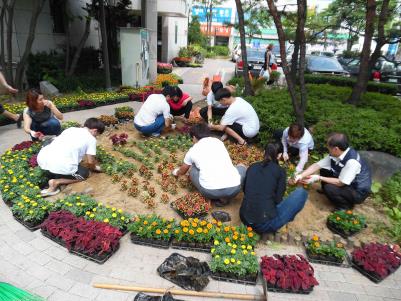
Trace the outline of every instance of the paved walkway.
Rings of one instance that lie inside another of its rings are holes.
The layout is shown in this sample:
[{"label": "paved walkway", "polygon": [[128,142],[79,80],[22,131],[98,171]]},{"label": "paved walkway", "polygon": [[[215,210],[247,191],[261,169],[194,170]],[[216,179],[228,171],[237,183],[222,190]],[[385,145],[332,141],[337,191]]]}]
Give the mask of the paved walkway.
[{"label": "paved walkway", "polygon": [[[175,249],[163,250],[131,244],[128,234],[122,238],[120,249],[103,265],[96,264],[71,254],[65,249],[41,235],[40,231],[31,232],[14,220],[10,211],[0,199],[0,281],[7,282],[40,295],[50,300],[59,301],[103,300],[112,301],[124,301],[133,300],[136,293],[119,292],[92,288],[92,283],[103,283],[122,284],[151,287],[171,288],[175,286],[157,275],[156,269]],[[373,283],[353,269],[347,268],[342,268],[313,264],[317,280],[321,283],[310,295],[304,295],[269,293],[268,300],[277,301],[291,300],[336,301],[380,301],[401,300],[401,269],[378,285]],[[260,282],[257,286],[241,285],[211,280],[209,284],[205,290],[232,293],[254,294],[261,295],[263,290]],[[28,138],[22,131],[16,129],[15,125],[0,127],[0,154],[9,147]],[[90,110],[68,113],[64,114],[66,120],[75,120],[83,122],[86,118],[103,114],[112,114],[116,105],[111,105]],[[301,249],[282,245],[267,245],[262,243],[257,249],[258,256],[271,255],[276,253],[289,254],[303,253]],[[184,255],[190,255],[203,260],[209,260],[211,255],[194,252],[178,251]],[[220,300],[222,299],[181,297],[184,300]],[[197,78],[188,70],[182,69],[182,73],[186,73],[188,78]],[[132,102],[128,104],[138,111],[140,103]]]}]

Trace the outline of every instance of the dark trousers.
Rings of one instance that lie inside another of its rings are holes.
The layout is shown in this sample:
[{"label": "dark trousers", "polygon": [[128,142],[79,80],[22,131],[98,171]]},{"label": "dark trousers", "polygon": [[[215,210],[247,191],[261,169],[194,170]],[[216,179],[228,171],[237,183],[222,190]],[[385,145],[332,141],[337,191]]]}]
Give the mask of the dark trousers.
[{"label": "dark trousers", "polygon": [[[33,119],[30,129],[35,132],[39,131],[43,133],[45,135],[54,135],[58,136],[61,132],[61,125],[59,120],[54,117],[51,117],[50,119],[41,123],[35,122]],[[39,139],[32,137],[31,137],[33,141],[37,141]]]},{"label": "dark trousers", "polygon": [[247,141],[250,138],[246,136],[245,135],[243,132],[243,126],[237,123],[233,123],[232,125],[228,125],[228,127],[235,131],[238,135],[242,138]]},{"label": "dark trousers", "polygon": [[[225,113],[227,109],[228,108],[224,108],[212,107],[212,116],[223,116]],[[207,122],[208,122],[208,115],[207,117],[208,106],[205,107],[204,107],[200,110],[200,114],[203,119]]]},{"label": "dark trousers", "polygon": [[[345,185],[340,187],[332,184],[322,182],[322,189],[327,198],[333,203],[336,208],[341,209],[352,209],[355,204],[359,204],[363,202],[367,197],[369,193],[360,193],[349,185]],[[324,177],[329,177],[334,178],[333,174],[330,170],[324,169],[320,169],[320,175]]]},{"label": "dark trousers", "polygon": [[190,100],[186,105],[182,107],[178,110],[173,110],[170,106],[170,113],[174,116],[180,116],[184,114],[186,119],[188,119],[190,115],[190,113],[192,109],[192,103]]},{"label": "dark trousers", "polygon": [[[284,130],[280,129],[273,131],[273,138],[278,145],[279,146],[278,153],[283,153],[282,137],[283,135]],[[291,159],[292,158],[296,158],[298,155],[299,157],[299,149],[291,146],[287,146],[287,151]]]}]

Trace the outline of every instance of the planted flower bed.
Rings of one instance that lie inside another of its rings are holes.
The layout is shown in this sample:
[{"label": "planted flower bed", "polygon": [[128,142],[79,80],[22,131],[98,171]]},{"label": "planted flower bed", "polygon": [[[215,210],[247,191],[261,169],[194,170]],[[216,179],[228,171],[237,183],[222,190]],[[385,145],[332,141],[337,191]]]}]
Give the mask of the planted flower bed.
[{"label": "planted flower bed", "polygon": [[389,275],[397,270],[401,264],[401,254],[393,250],[389,245],[385,245],[378,243],[371,243],[359,248],[354,249],[352,253],[352,261],[353,267],[363,274],[365,276],[375,283],[379,283]]},{"label": "planted flower bed", "polygon": [[53,209],[53,204],[40,197],[40,195],[32,198],[22,195],[16,202],[11,209],[12,212],[15,219],[31,231],[36,230],[40,228],[40,224],[48,217],[49,211]]},{"label": "planted flower bed", "polygon": [[162,74],[168,74],[172,72],[173,68],[172,64],[167,63],[163,63],[159,62],[157,64],[157,73]]},{"label": "planted flower bed", "polygon": [[115,116],[111,115],[100,115],[99,120],[101,120],[104,124],[106,126],[113,126],[119,123],[118,119]]},{"label": "planted flower bed", "polygon": [[211,277],[216,280],[223,281],[245,284],[256,285],[259,266],[257,257],[251,245],[226,243],[215,240],[213,248],[211,249],[212,259],[210,263],[210,268],[213,273]]},{"label": "planted flower bed", "polygon": [[309,261],[315,263],[330,265],[349,267],[347,254],[342,243],[332,241],[328,243],[320,241],[319,237],[315,234],[312,238],[305,243],[305,247],[307,256]]},{"label": "planted flower bed", "polygon": [[270,257],[263,256],[260,266],[262,275],[263,275],[264,286],[266,290],[275,292],[290,293],[309,294],[313,289],[313,287],[319,284],[314,275],[314,269],[302,255],[286,255],[282,256],[277,254]]},{"label": "planted flower bed", "polygon": [[81,217],[77,217],[69,211],[58,211],[51,213],[41,226],[41,230],[44,235],[52,239],[58,243],[64,246],[71,252],[100,264],[105,262],[114,253],[119,249],[119,240],[123,234],[119,230],[105,223],[93,221],[87,221]]},{"label": "planted flower bed", "polygon": [[179,225],[178,224],[174,230],[174,238],[171,244],[173,248],[178,249],[182,249],[195,251],[202,252],[210,252],[211,247],[213,238],[215,233],[215,229],[212,223],[205,220],[201,220],[197,218],[189,218],[189,219],[181,221]]},{"label": "planted flower bed", "polygon": [[127,213],[120,209],[115,208],[108,205],[104,205],[101,203],[97,203],[97,206],[91,210],[85,211],[85,218],[88,220],[92,220],[105,223],[117,228],[124,234],[126,233],[131,219],[131,216]]},{"label": "planted flower bed", "polygon": [[121,106],[123,107],[119,107],[115,108],[115,117],[120,121],[118,122],[123,122],[128,121],[134,119],[134,109],[128,106]]},{"label": "planted flower bed", "polygon": [[135,244],[145,245],[165,249],[169,248],[169,246],[175,224],[174,219],[164,219],[153,214],[151,215],[140,215],[135,217],[133,221],[128,227],[129,232],[131,232],[131,241]]},{"label": "planted flower bed", "polygon": [[69,211],[75,215],[76,216],[81,217],[79,216],[84,216],[86,212],[91,210],[97,206],[97,202],[95,199],[88,195],[77,194],[73,194],[68,196],[63,199],[61,199],[57,200],[54,204],[54,211],[59,211],[64,210]]},{"label": "planted flower bed", "polygon": [[345,211],[337,211],[329,215],[327,221],[327,227],[333,232],[345,238],[352,236],[361,231],[366,225],[366,220],[364,216],[355,214],[350,210]]},{"label": "planted flower bed", "polygon": [[207,215],[211,208],[210,201],[205,199],[199,192],[191,192],[177,199],[171,203],[171,208],[175,210],[183,219],[198,217],[203,217]]}]

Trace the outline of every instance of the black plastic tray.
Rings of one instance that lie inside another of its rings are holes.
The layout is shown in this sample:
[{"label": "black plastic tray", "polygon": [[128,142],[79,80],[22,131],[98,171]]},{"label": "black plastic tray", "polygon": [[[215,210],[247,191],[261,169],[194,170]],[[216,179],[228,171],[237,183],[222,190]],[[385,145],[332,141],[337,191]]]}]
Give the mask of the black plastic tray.
[{"label": "black plastic tray", "polygon": [[358,271],[363,275],[373,282],[375,283],[379,283],[387,277],[381,278],[377,275],[375,273],[371,273],[367,271],[362,267],[359,265],[353,260],[351,262],[353,268],[354,268]]},{"label": "black plastic tray", "polygon": [[[363,229],[363,228],[359,231],[353,232],[348,234],[336,228],[327,220],[326,224],[328,229],[334,233],[337,234],[346,239],[349,237],[351,237],[358,233],[360,233]],[[366,228],[368,226],[365,224],[364,228]]]},{"label": "black plastic tray", "polygon": [[208,212],[203,213],[190,216],[188,216],[175,208],[174,207],[172,203],[170,203],[170,208],[174,210],[180,217],[184,219],[193,218],[201,218],[206,216],[210,213]]},{"label": "black plastic tray", "polygon": [[220,275],[216,273],[213,273],[210,275],[212,279],[219,281],[223,281],[228,282],[240,284],[251,285],[256,285],[258,277],[258,274],[256,274],[253,280],[241,279],[234,275],[227,274],[227,276],[220,276]]},{"label": "black plastic tray", "polygon": [[38,223],[34,224],[35,223],[28,223],[19,218],[15,215],[13,214],[14,219],[17,221],[29,230],[31,231],[35,231],[41,228],[40,227],[40,226],[45,219],[44,219]]},{"label": "black plastic tray", "polygon": [[315,256],[311,254],[307,248],[308,243],[304,243],[305,251],[308,261],[314,263],[328,265],[342,267],[348,268],[351,267],[350,262],[350,260],[347,252],[346,251],[346,255],[343,261],[341,262],[336,262],[328,260],[320,259],[316,258]]},{"label": "black plastic tray", "polygon": [[162,240],[150,239],[142,238],[133,233],[130,234],[131,241],[132,243],[141,245],[153,247],[163,249],[168,249],[170,245],[170,240]]},{"label": "black plastic tray", "polygon": [[61,246],[66,248],[66,245],[64,241],[58,238],[53,236],[47,232],[42,229],[41,228],[41,233],[46,237],[58,244],[61,245]]},{"label": "black plastic tray", "polygon": [[[212,249],[212,244],[210,243],[209,245],[203,244],[205,246],[192,246],[188,244],[191,244],[193,243],[185,242],[180,242],[175,239],[174,238],[171,242],[171,247],[174,249],[188,250],[191,251],[206,253],[210,253],[211,247]],[[187,244],[189,245],[187,247],[186,244]]]},{"label": "black plastic tray", "polygon": [[313,287],[309,288],[311,289],[305,290],[294,291],[287,289],[283,289],[272,285],[265,280],[263,276],[262,275],[262,279],[264,294],[267,295],[267,291],[275,292],[280,293],[299,294],[300,294],[304,295],[309,294],[313,291]]},{"label": "black plastic tray", "polygon": [[100,257],[95,257],[92,255],[88,255],[78,251],[72,250],[70,250],[70,253],[81,257],[88,260],[92,261],[96,263],[101,264],[105,263],[108,259],[118,251],[120,244],[118,244],[116,248],[111,252]]}]

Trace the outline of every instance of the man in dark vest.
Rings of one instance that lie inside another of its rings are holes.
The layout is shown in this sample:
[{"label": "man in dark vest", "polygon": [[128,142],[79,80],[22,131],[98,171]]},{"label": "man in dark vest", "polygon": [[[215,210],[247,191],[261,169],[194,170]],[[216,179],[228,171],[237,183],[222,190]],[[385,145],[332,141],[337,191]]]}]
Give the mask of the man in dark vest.
[{"label": "man in dark vest", "polygon": [[[355,204],[360,204],[366,199],[370,192],[371,184],[371,173],[367,164],[360,156],[358,152],[349,146],[348,140],[346,135],[341,133],[331,133],[327,140],[327,147],[329,151],[329,155],[318,162],[312,165],[300,174],[296,176],[295,181],[300,181],[303,183],[312,183],[317,181],[321,181],[323,192],[334,205],[336,210],[341,210],[352,209]],[[320,170],[320,175],[313,174]]]}]

